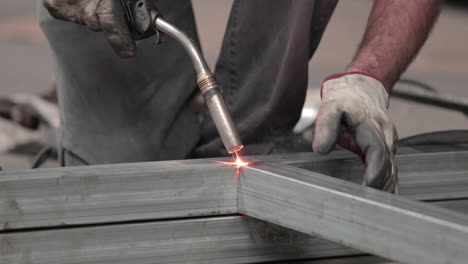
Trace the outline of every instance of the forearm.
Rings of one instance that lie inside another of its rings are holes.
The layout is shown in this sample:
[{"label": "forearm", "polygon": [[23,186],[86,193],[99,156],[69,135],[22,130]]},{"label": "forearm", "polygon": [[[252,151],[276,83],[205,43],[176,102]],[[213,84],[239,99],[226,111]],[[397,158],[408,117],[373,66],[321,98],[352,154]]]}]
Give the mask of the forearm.
[{"label": "forearm", "polygon": [[441,0],[375,0],[371,12],[363,39],[356,55],[347,71],[360,71],[369,73],[377,77],[383,81],[384,86],[390,89],[399,78],[404,71],[418,52],[425,41],[439,13]]}]

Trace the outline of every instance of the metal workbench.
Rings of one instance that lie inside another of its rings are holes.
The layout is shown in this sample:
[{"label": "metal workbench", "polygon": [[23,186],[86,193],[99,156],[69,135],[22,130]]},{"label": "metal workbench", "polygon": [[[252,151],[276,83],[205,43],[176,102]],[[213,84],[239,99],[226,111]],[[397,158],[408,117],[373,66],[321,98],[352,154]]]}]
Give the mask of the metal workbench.
[{"label": "metal workbench", "polygon": [[226,159],[211,159],[156,162],[0,172],[0,263],[196,263],[251,263],[272,261],[276,263],[336,263],[389,263],[393,261],[407,263],[468,263],[468,151],[421,153],[412,149],[403,149],[398,157],[400,184],[400,197],[358,185],[363,170],[360,160],[350,153],[338,151],[328,156],[306,153],[248,157],[250,165],[239,170],[218,162]]}]

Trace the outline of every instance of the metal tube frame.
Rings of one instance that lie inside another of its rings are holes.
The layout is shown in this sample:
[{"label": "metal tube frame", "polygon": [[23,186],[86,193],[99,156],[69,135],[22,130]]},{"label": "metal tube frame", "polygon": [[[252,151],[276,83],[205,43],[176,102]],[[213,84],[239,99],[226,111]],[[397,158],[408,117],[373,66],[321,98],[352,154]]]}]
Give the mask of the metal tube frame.
[{"label": "metal tube frame", "polygon": [[[238,176],[233,168],[220,165],[217,159],[177,161],[48,169],[0,173],[0,197],[3,202],[0,207],[0,262],[23,263],[32,257],[45,263],[64,262],[73,263],[92,258],[94,263],[114,263],[118,260],[109,252],[126,252],[136,260],[132,263],[144,263],[150,258],[158,259],[162,262],[189,261],[204,263],[209,262],[215,263],[271,261],[362,254],[323,240],[317,244],[316,239],[301,233],[317,236],[390,259],[407,263],[465,263],[468,256],[468,215],[407,199],[299,168],[308,166],[320,170],[321,164],[340,164],[356,175],[360,172],[348,154],[340,154],[324,157],[309,153],[258,157],[250,157],[251,166],[242,169]],[[458,188],[468,185],[468,152],[399,155],[402,190],[408,197],[429,200],[449,200],[440,204],[466,212],[468,207],[468,193]],[[263,230],[247,218],[235,216],[219,217],[236,211],[299,231],[295,232],[265,223]],[[214,221],[226,227],[212,229]],[[413,171],[414,162],[418,162],[420,171]],[[434,190],[436,199],[431,199],[428,193]],[[457,195],[453,196],[448,187],[455,189]],[[30,228],[44,230],[29,232]],[[447,189],[436,189],[439,184]],[[190,238],[184,235],[191,231]],[[130,237],[124,239],[124,233]]]}]

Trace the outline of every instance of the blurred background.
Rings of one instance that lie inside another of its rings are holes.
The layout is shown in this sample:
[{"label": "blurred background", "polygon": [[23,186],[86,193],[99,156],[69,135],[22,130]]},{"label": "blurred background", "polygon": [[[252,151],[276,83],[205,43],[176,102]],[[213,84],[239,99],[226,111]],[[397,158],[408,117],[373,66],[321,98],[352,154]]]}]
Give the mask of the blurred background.
[{"label": "blurred background", "polygon": [[[49,89],[53,81],[53,66],[51,53],[47,43],[36,21],[36,0],[2,0],[0,6],[0,97],[9,96],[15,93],[40,93]],[[422,51],[403,77],[423,82],[434,88],[437,93],[454,96],[456,98],[468,98],[468,8],[459,0],[461,4],[454,2],[448,2],[444,5],[440,18]],[[342,72],[350,61],[363,33],[372,2],[368,0],[358,0],[354,1],[343,1],[339,3],[317,52],[310,63],[309,80],[308,110],[303,112],[304,117],[313,116],[315,107],[319,103],[318,92],[323,78],[333,73]],[[453,129],[468,129],[468,116],[458,112],[394,98],[390,102],[390,115],[398,130],[400,138],[425,132]],[[221,44],[232,2],[231,0],[193,0],[197,24],[204,54],[212,67],[215,63]],[[0,154],[0,164],[5,169],[31,168],[32,156],[9,152]],[[0,142],[8,142],[9,138],[5,131],[0,131]],[[53,162],[47,166],[57,166]],[[303,126],[309,125],[306,121]]]}]

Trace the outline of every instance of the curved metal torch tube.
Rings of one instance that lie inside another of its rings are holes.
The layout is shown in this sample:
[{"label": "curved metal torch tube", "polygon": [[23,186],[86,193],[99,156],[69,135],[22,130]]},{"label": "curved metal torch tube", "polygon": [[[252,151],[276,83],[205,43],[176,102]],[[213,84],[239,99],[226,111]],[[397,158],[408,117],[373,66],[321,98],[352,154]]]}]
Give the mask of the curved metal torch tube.
[{"label": "curved metal torch tube", "polygon": [[189,37],[182,31],[173,25],[169,23],[162,18],[157,16],[155,23],[157,29],[167,34],[173,38],[181,44],[187,52],[192,61],[194,66],[197,73],[206,72],[211,72],[205,61],[200,51],[197,47],[193,40]]},{"label": "curved metal torch tube", "polygon": [[185,33],[166,21],[162,17],[157,17],[155,23],[157,29],[169,35],[181,44],[187,52],[192,61],[197,73],[197,83],[203,95],[206,104],[223,143],[228,153],[233,153],[241,150],[243,146],[229,111],[223,98],[221,90],[196,44]]}]

